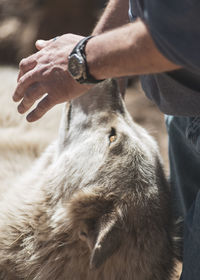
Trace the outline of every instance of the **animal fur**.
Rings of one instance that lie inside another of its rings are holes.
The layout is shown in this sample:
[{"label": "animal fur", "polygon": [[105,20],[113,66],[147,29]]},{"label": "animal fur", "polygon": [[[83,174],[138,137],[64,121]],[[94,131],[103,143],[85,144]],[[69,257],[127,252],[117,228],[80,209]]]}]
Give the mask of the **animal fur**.
[{"label": "animal fur", "polygon": [[12,181],[12,186],[2,191],[0,205],[0,279],[9,280],[27,279],[42,280],[149,280],[167,280],[171,279],[174,264],[172,235],[173,235],[169,188],[163,172],[157,145],[144,129],[134,123],[128,113],[114,80],[108,80],[85,95],[73,101],[64,108],[58,140],[51,144],[33,166],[22,175]]}]

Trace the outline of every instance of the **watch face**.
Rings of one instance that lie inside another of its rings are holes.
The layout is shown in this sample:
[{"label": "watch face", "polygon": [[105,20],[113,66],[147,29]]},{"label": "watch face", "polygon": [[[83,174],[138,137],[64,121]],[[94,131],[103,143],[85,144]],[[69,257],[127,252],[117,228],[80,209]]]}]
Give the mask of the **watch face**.
[{"label": "watch face", "polygon": [[84,75],[85,71],[85,66],[84,59],[80,56],[79,56],[76,54],[72,54],[69,59],[68,62],[68,69],[71,74],[72,75],[74,79],[79,79]]}]

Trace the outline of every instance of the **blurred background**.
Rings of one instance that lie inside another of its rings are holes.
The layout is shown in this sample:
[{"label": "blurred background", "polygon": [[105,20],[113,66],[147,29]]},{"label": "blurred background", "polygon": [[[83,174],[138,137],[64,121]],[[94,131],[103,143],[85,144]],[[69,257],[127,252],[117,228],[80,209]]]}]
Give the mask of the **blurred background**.
[{"label": "blurred background", "polygon": [[[49,39],[65,33],[73,33],[87,36],[90,34],[96,22],[100,16],[105,6],[107,1],[103,0],[16,0],[0,0],[0,67],[3,65],[12,65],[17,67],[20,60],[36,51],[34,44],[37,39]],[[133,78],[129,86],[126,97],[127,107],[134,118],[138,123],[147,128],[150,132],[158,141],[164,160],[166,168],[168,171],[167,148],[167,140],[163,116],[159,111],[144,95],[137,78]],[[0,78],[1,76],[1,67],[0,69]],[[5,76],[5,67],[4,74]]]},{"label": "blurred background", "polygon": [[86,35],[90,34],[96,21],[105,5],[106,0],[28,0],[0,0],[0,63],[9,64],[19,63],[20,59],[27,56],[35,51],[34,44],[37,38],[45,39],[49,39],[65,33],[72,33]]}]

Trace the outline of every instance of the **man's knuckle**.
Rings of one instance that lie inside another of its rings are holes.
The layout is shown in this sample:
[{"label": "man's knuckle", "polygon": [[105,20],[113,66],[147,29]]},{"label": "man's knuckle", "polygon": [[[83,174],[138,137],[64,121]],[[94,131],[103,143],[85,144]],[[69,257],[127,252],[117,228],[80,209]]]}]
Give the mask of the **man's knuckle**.
[{"label": "man's knuckle", "polygon": [[22,59],[19,64],[19,68],[24,68],[26,64],[26,59]]},{"label": "man's knuckle", "polygon": [[22,83],[23,84],[25,80],[25,77],[23,76],[21,76],[18,82],[18,84],[20,87]]},{"label": "man's knuckle", "polygon": [[29,100],[28,101],[25,97],[22,104],[23,106],[23,110],[25,111],[28,107],[30,103]]},{"label": "man's knuckle", "polygon": [[31,90],[27,91],[26,96],[27,99],[31,101],[33,101],[37,99],[39,96],[40,98],[41,92],[41,91],[39,87],[33,87]]},{"label": "man's knuckle", "polygon": [[33,93],[32,93],[28,91],[27,91],[25,95],[26,99],[25,100],[27,103],[28,101],[33,99]]},{"label": "man's knuckle", "polygon": [[25,58],[22,59],[19,64],[19,68],[22,69],[30,68],[32,65],[36,65],[37,63],[37,55],[35,55]]},{"label": "man's knuckle", "polygon": [[23,87],[24,89],[25,84],[27,80],[24,76],[22,76],[19,81],[18,84],[18,88],[20,91]]},{"label": "man's knuckle", "polygon": [[33,83],[33,81],[35,81],[36,72],[34,71],[30,71],[32,72],[28,72],[27,74],[22,77],[22,83],[27,84],[29,85]]}]

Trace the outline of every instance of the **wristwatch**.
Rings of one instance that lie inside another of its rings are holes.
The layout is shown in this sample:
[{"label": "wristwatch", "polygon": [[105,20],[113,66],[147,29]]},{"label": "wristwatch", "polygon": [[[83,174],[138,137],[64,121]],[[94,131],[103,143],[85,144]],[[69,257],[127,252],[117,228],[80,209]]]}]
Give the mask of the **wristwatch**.
[{"label": "wristwatch", "polygon": [[89,71],[86,58],[85,49],[87,43],[93,36],[90,36],[83,38],[74,48],[68,57],[68,71],[74,79],[78,82],[82,84],[94,84],[104,81],[102,80],[96,80],[89,72]]}]

